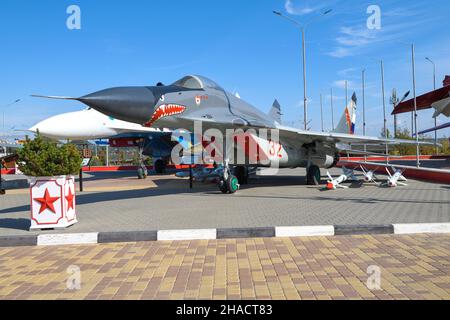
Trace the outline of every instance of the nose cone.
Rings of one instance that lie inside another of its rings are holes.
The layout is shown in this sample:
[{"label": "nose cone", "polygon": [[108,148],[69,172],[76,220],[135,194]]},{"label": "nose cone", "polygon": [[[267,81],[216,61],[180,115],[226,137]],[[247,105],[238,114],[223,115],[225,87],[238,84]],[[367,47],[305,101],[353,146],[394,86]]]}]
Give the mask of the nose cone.
[{"label": "nose cone", "polygon": [[39,123],[37,124],[32,127],[27,130],[34,133],[38,133],[37,132],[39,129]]},{"label": "nose cone", "polygon": [[81,97],[79,100],[90,107],[102,113],[124,121],[127,121],[142,124],[146,122],[152,114],[156,101],[155,97],[150,88],[144,87],[120,87],[116,88],[112,88],[100,91]]},{"label": "nose cone", "polygon": [[58,135],[57,129],[55,125],[55,121],[53,119],[54,117],[47,119],[40,122],[35,125],[29,129],[27,130],[36,134],[39,130],[40,135],[50,138],[60,139],[60,135]]}]

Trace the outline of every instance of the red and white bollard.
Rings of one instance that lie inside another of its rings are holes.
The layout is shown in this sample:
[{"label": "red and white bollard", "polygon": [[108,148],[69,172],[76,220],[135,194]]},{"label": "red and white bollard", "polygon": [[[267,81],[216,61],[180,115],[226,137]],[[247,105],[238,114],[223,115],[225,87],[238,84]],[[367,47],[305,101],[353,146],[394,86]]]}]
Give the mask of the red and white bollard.
[{"label": "red and white bollard", "polygon": [[31,225],[30,230],[49,229],[64,229],[78,222],[76,216],[75,191],[75,180],[74,176],[60,176],[56,177],[42,177],[32,178],[30,186],[31,204]]}]

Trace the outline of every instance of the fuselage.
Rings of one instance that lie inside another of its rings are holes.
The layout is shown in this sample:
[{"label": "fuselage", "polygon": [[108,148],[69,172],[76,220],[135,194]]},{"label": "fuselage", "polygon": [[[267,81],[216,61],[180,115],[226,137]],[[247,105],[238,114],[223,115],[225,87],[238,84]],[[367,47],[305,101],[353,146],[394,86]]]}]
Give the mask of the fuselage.
[{"label": "fuselage", "polygon": [[[312,146],[305,146],[298,140],[296,135],[286,136],[279,134],[280,125],[273,118],[232,94],[226,91],[214,82],[206,78],[198,76],[188,76],[168,86],[142,87],[125,87],[106,89],[77,99],[95,109],[107,115],[124,121],[131,122],[153,128],[169,128],[173,130],[182,130],[198,133],[197,128],[201,126],[201,135],[207,137],[212,135],[215,139],[221,133],[220,141],[225,140],[227,130],[241,129],[244,133],[250,129],[254,131],[246,138],[257,143],[256,148],[249,148],[242,144],[235,147],[246,155],[245,159],[233,164],[240,165],[245,165],[287,167],[305,167],[312,163],[322,167],[331,167],[336,163],[335,150],[320,144]],[[250,163],[252,157],[265,163]],[[236,159],[231,158],[231,163]]]},{"label": "fuselage", "polygon": [[[46,119],[33,126],[29,131],[35,132],[39,131],[44,136],[58,140],[92,140],[112,137],[121,134],[128,132],[138,132],[143,128],[138,124],[124,121],[112,118],[93,109],[85,109],[85,110],[61,114]],[[154,129],[155,132],[159,130]]]}]

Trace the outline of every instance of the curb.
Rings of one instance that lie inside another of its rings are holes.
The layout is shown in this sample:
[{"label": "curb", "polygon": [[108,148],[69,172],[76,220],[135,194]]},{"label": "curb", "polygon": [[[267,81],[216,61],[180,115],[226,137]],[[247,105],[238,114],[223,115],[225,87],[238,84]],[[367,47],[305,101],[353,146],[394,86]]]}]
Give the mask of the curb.
[{"label": "curb", "polygon": [[39,246],[43,246],[87,244],[156,241],[206,240],[227,239],[262,238],[309,237],[318,236],[368,235],[395,234],[421,234],[425,233],[432,234],[450,234],[450,223],[421,223],[417,224],[362,225],[310,226],[277,227],[257,228],[229,228],[207,229],[179,230],[143,231],[129,232],[110,232],[66,234],[49,234],[14,236],[0,236],[0,247]]}]

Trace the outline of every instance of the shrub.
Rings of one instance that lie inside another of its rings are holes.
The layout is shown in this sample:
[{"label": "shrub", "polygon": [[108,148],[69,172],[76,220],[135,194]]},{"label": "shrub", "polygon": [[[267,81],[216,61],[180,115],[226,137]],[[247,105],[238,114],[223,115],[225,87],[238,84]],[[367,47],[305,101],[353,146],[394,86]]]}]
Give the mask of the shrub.
[{"label": "shrub", "polygon": [[27,176],[39,177],[52,176],[69,175],[78,173],[81,167],[82,159],[80,153],[74,144],[65,144],[59,147],[56,142],[43,138],[38,132],[35,139],[31,140],[27,137],[23,148],[19,150],[18,154],[19,158],[18,161],[19,169]]}]

